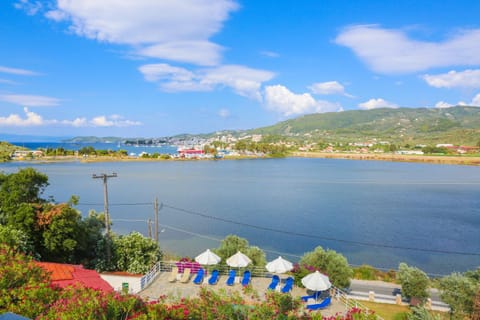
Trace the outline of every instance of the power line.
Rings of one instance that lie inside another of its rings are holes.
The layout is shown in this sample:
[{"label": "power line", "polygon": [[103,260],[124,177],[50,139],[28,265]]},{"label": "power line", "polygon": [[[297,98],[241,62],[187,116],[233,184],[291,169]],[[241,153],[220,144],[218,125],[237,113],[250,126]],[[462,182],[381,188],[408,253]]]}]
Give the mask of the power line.
[{"label": "power line", "polygon": [[281,230],[275,228],[259,226],[251,224],[205,214],[169,205],[164,204],[164,207],[189,214],[199,216],[205,218],[229,223],[242,226],[260,230],[267,231],[295,236],[331,241],[346,243],[350,244],[374,247],[415,251],[435,253],[461,255],[480,256],[480,253],[470,252],[466,252],[442,250],[408,247],[398,246],[383,244],[348,240],[330,237],[326,237],[297,232]]},{"label": "power line", "polygon": [[[468,252],[419,248],[375,243],[358,241],[315,235],[292,231],[283,230],[269,227],[261,226],[219,217],[198,212],[162,203],[163,206],[170,209],[208,219],[220,221],[227,223],[259,230],[284,234],[288,235],[314,239],[327,241],[331,241],[363,246],[383,248],[424,252],[442,254],[448,254],[472,256],[480,256],[480,253],[474,252]],[[110,205],[114,206],[149,205],[153,205],[153,203],[119,203]],[[82,203],[82,205],[89,205],[86,203]]]},{"label": "power line", "polygon": [[[159,223],[159,227],[160,226],[164,228],[191,235],[196,237],[214,241],[220,243],[221,243],[223,239],[221,239],[206,235],[180,228],[169,225]],[[288,256],[297,258],[301,258],[302,256],[294,254],[283,252],[267,249],[262,249],[263,251],[284,256]],[[146,222],[149,220],[143,219],[115,219],[111,221],[128,222]]]},{"label": "power line", "polygon": [[[145,203],[139,202],[141,203],[115,203],[113,204],[111,203],[108,205],[113,206],[146,206],[146,205],[150,206],[152,205],[153,207],[153,203],[149,202]],[[84,205],[97,206],[101,206],[104,204],[102,203],[78,203],[78,205]]]}]

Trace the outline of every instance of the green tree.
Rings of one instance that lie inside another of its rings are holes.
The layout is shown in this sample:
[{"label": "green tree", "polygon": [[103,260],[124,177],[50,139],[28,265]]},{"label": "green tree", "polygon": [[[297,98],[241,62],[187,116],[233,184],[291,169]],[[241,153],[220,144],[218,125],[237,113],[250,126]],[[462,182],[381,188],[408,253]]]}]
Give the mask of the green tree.
[{"label": "green tree", "polygon": [[305,253],[298,263],[301,265],[311,266],[328,275],[331,282],[334,286],[341,288],[346,288],[350,286],[350,280],[353,274],[353,271],[350,267],[346,258],[342,255],[333,250],[324,250],[320,245],[314,249],[314,251]]},{"label": "green tree", "polygon": [[77,244],[75,255],[76,261],[88,268],[97,269],[97,262],[103,258],[105,250],[104,246],[105,240],[104,232],[105,228],[105,219],[103,213],[98,213],[93,210],[89,212],[88,216],[79,222]]},{"label": "green tree", "polygon": [[402,287],[402,291],[406,298],[410,299],[414,297],[419,299],[423,302],[430,296],[427,290],[429,285],[429,279],[427,275],[421,270],[415,267],[411,267],[404,263],[399,263],[399,270],[397,274],[397,279],[399,280]]},{"label": "green tree", "polygon": [[266,266],[266,257],[264,252],[259,248],[255,246],[250,246],[247,239],[242,238],[235,235],[227,235],[221,242],[220,246],[213,251],[221,257],[223,262],[231,256],[240,251],[246,255],[251,259],[254,266]]},{"label": "green tree", "polygon": [[153,239],[147,238],[137,232],[133,232],[127,235],[123,235],[113,238],[115,254],[114,258],[116,262],[117,270],[126,271],[132,273],[146,273],[157,261],[161,259],[162,254],[158,245]]},{"label": "green tree", "polygon": [[15,173],[8,174],[0,173],[0,223],[5,224],[9,216],[15,215],[18,208],[24,204],[44,203],[46,201],[40,197],[44,190],[48,185],[48,177],[32,168],[24,168]]},{"label": "green tree", "polygon": [[30,254],[34,252],[34,247],[32,242],[28,236],[28,234],[21,230],[16,229],[11,226],[6,226],[0,225],[0,243],[7,245],[10,247],[15,248],[20,252],[26,254]]},{"label": "green tree", "polygon": [[41,236],[42,240],[38,249],[44,261],[76,263],[75,253],[77,249],[79,235],[79,231],[81,227],[81,216],[79,212],[67,204],[60,204],[58,205],[46,205],[39,216],[38,225],[41,231]]},{"label": "green tree", "polygon": [[[459,273],[452,273],[451,275],[441,278],[439,287],[441,291],[441,299],[450,306],[453,312],[458,318],[465,317],[469,317],[472,315],[474,308],[474,301],[476,293],[480,290],[480,282],[475,279],[475,272],[472,272],[470,277]],[[476,270],[480,272],[480,268]]]}]

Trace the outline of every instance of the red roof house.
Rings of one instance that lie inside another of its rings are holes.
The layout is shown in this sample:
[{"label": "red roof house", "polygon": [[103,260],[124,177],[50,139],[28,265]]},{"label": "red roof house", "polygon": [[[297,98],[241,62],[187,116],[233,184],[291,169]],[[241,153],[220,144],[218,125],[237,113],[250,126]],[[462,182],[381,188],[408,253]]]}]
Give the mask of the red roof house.
[{"label": "red roof house", "polygon": [[56,263],[42,262],[36,262],[36,264],[50,273],[52,282],[62,288],[71,285],[80,284],[89,288],[101,290],[105,292],[111,292],[114,290],[109,283],[102,279],[98,273],[94,270],[85,269],[82,265],[73,265]]}]

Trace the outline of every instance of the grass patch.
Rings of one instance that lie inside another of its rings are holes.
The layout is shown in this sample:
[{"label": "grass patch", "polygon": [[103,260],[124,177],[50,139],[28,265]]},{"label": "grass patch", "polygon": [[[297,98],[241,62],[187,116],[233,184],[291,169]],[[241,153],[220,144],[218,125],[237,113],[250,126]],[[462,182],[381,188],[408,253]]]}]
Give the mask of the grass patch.
[{"label": "grass patch", "polygon": [[[385,320],[406,320],[406,314],[410,313],[410,308],[407,306],[403,306],[392,304],[377,303],[365,301],[361,301],[361,304],[370,309],[376,311],[374,312]],[[440,315],[442,320],[446,320],[449,319],[449,314],[444,312],[432,311],[431,313],[435,315]]]}]

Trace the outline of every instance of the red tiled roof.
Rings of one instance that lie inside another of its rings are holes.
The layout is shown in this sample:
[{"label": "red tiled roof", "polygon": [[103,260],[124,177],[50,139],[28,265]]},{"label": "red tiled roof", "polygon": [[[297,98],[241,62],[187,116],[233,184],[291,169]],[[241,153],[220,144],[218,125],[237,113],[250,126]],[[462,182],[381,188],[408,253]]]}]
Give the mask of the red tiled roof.
[{"label": "red tiled roof", "polygon": [[36,264],[44,269],[50,273],[52,281],[71,280],[73,279],[73,275],[74,269],[73,265],[61,264],[57,263],[41,262],[36,262]]},{"label": "red tiled roof", "polygon": [[101,290],[107,292],[113,291],[113,289],[108,282],[102,279],[98,273],[94,270],[85,269],[80,265],[75,265],[41,262],[36,262],[36,264],[51,273],[51,277],[52,283],[57,285],[63,288],[69,285],[80,284],[84,285],[86,287]]}]

